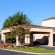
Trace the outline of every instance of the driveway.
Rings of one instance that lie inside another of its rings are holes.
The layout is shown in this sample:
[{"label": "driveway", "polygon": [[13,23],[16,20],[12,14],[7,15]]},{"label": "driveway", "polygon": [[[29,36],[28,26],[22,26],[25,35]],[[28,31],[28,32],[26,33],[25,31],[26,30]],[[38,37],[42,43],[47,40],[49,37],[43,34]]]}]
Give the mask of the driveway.
[{"label": "driveway", "polygon": [[0,55],[55,55],[55,54],[32,54],[19,52],[11,51],[5,50],[1,50],[0,48]]},{"label": "driveway", "polygon": [[34,47],[38,47],[50,50],[55,50],[55,46],[51,47],[50,47],[47,45],[38,45]]}]

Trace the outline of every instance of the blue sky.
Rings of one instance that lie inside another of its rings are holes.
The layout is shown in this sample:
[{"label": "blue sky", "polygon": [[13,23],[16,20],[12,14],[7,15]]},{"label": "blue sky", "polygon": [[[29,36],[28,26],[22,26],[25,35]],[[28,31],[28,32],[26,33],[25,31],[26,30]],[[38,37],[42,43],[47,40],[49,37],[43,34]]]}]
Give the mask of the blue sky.
[{"label": "blue sky", "polygon": [[32,23],[36,25],[41,25],[41,21],[48,18],[53,17],[55,17],[55,0],[0,0],[0,29],[1,29],[5,20],[6,19],[10,16],[11,16],[15,13],[19,11],[24,12],[24,14],[25,14],[30,18],[31,18]]}]

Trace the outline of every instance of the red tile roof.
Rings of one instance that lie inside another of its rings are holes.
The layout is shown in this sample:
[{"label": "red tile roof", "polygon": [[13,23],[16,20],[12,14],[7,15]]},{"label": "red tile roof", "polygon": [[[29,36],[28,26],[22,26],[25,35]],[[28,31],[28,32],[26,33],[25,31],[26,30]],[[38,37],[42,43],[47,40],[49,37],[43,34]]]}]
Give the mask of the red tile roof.
[{"label": "red tile roof", "polygon": [[23,24],[19,26],[27,26],[34,27],[45,28],[54,28],[52,27],[48,27],[36,25],[27,24]]},{"label": "red tile roof", "polygon": [[55,20],[55,17],[53,17],[49,18],[42,21],[51,20]]},{"label": "red tile roof", "polygon": [[[18,26],[29,26],[29,27],[33,27],[33,28],[42,28],[42,29],[45,28],[45,29],[52,29],[55,30],[55,27],[45,27],[45,26],[31,25],[31,24],[22,24],[22,25],[18,25]],[[4,29],[8,29],[8,28],[4,28]],[[13,27],[16,27],[16,26],[13,26]],[[10,28],[10,27],[9,27]]]}]

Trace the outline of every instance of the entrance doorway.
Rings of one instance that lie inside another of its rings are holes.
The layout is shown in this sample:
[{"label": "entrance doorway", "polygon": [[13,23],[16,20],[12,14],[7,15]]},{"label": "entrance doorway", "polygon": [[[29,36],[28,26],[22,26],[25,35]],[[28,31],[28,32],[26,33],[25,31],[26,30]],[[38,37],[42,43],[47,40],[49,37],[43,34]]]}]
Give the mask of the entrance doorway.
[{"label": "entrance doorway", "polygon": [[[38,33],[36,32],[34,33],[32,33],[31,36],[30,40],[30,44],[34,46],[37,45],[48,45],[49,37],[49,33],[45,33],[39,32]],[[34,36],[34,34],[35,34],[35,35]]]},{"label": "entrance doorway", "polygon": [[55,47],[55,34],[53,34],[53,44]]}]

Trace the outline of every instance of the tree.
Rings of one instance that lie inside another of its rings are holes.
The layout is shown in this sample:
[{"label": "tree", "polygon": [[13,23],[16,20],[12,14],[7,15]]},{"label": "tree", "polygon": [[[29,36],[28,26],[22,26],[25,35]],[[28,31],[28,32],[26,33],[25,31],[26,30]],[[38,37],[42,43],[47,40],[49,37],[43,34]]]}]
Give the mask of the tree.
[{"label": "tree", "polygon": [[0,34],[0,40],[1,38],[1,32]]},{"label": "tree", "polygon": [[27,28],[26,29],[23,27],[19,27],[17,26],[16,28],[12,28],[11,32],[11,36],[13,36],[13,37],[18,35],[19,37],[19,41],[21,44],[24,40],[25,34],[28,34],[26,35],[30,34],[30,31],[29,30],[31,29]]},{"label": "tree", "polygon": [[7,33],[6,36],[6,43],[12,43],[12,44],[16,42],[16,38],[12,36],[11,37],[11,33]]},{"label": "tree", "polygon": [[19,12],[13,15],[14,16],[9,16],[8,19],[6,19],[3,25],[3,28],[6,28],[19,25],[24,24],[31,24],[31,22],[29,18],[28,19],[27,15],[26,15],[21,12]]}]

